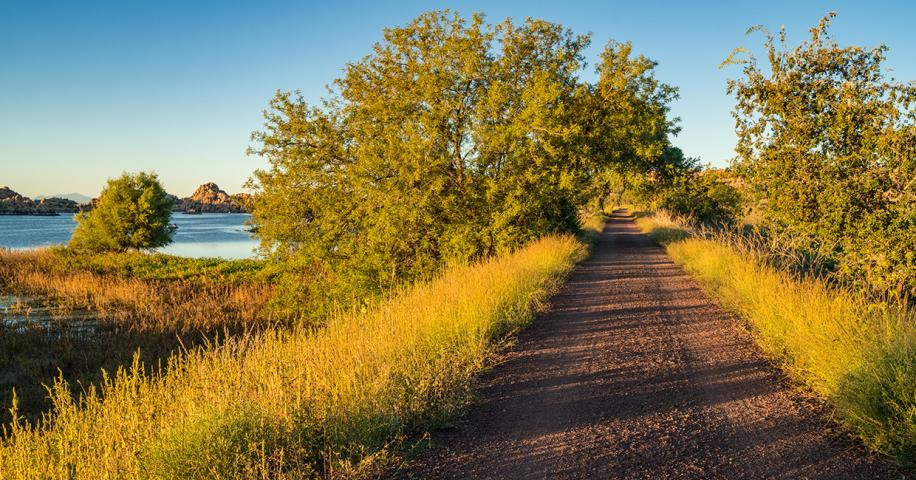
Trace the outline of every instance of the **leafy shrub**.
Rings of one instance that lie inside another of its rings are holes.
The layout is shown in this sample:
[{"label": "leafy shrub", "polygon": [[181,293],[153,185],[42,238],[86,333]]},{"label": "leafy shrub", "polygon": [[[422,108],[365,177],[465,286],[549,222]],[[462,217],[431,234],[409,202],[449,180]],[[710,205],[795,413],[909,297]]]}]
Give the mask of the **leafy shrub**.
[{"label": "leafy shrub", "polygon": [[97,205],[88,213],[80,213],[75,216],[78,223],[68,246],[76,250],[97,252],[102,251],[114,251],[121,252],[131,249],[139,250],[160,247],[171,242],[173,232],[169,225],[171,215],[172,201],[167,195],[155,174],[142,172],[135,175],[125,174],[115,179],[109,179],[106,188],[102,191]]},{"label": "leafy shrub", "polygon": [[764,212],[766,227],[779,237],[792,241],[798,250],[813,252],[814,256],[835,258],[839,275],[872,290],[916,297],[916,183],[911,180],[916,177],[916,85],[900,83],[888,78],[883,66],[887,48],[840,47],[827,33],[831,14],[812,30],[812,38],[791,50],[786,44],[784,31],[776,38],[767,32],[765,46],[769,65],[760,68],[753,54],[739,60],[740,48],[725,63],[743,65],[744,78],[729,81],[729,92],[736,96],[738,170],[766,199]]},{"label": "leafy shrub", "polygon": [[686,157],[680,149],[675,147],[667,147],[658,162],[662,168],[655,170],[652,174],[629,178],[625,187],[630,189],[636,202],[653,210],[663,210],[677,217],[708,226],[726,226],[734,224],[740,216],[744,204],[742,194],[730,182],[730,172],[723,170],[704,169],[698,159]]},{"label": "leafy shrub", "polygon": [[673,214],[707,226],[720,225],[733,225],[737,220],[742,210],[742,197],[738,190],[720,178],[719,171],[705,171],[691,172],[676,181],[662,193],[657,206]]}]

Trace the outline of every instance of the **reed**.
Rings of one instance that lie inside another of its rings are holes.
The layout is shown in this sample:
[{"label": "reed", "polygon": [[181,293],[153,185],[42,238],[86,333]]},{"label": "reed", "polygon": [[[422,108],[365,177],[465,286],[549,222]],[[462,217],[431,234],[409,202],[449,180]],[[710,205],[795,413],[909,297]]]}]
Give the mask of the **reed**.
[{"label": "reed", "polygon": [[273,287],[260,262],[249,260],[187,259],[158,254],[131,253],[109,254],[75,254],[64,249],[44,249],[24,252],[0,251],[0,292],[21,298],[13,304],[0,326],[0,421],[8,421],[13,387],[18,394],[20,414],[32,420],[51,407],[45,386],[54,383],[56,377],[63,376],[76,394],[85,385],[101,381],[100,369],[114,370],[129,363],[136,354],[148,365],[155,365],[182,348],[223,341],[226,337],[264,329],[284,320],[265,307],[273,296]]}]

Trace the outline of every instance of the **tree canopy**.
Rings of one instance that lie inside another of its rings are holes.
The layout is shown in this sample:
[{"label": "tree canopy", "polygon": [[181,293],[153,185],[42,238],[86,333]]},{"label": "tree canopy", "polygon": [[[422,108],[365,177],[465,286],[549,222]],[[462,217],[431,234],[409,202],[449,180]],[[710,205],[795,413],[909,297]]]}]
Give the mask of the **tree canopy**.
[{"label": "tree canopy", "polygon": [[173,232],[169,225],[171,214],[172,202],[153,173],[141,172],[133,175],[126,173],[117,178],[109,179],[99,198],[97,205],[89,212],[78,213],[75,217],[78,223],[68,246],[76,250],[95,251],[119,251],[149,249],[163,246],[171,242]]},{"label": "tree canopy", "polygon": [[654,61],[632,54],[631,44],[608,42],[597,68],[599,79],[594,85],[581,80],[589,35],[577,35],[557,24],[535,19],[488,24],[480,14],[466,19],[450,11],[424,13],[406,26],[387,29],[369,56],[346,66],[342,77],[333,82],[333,95],[317,106],[308,105],[298,93],[278,92],[266,113],[265,130],[253,133],[253,153],[268,159],[269,168],[255,172],[250,185],[255,189],[253,217],[265,252],[301,270],[296,287],[303,295],[328,295],[344,299],[385,290],[398,283],[424,277],[448,262],[460,262],[512,249],[547,233],[576,231],[581,210],[606,193],[597,186],[601,173],[612,167],[653,171],[676,127],[666,114],[677,90],[654,79]]},{"label": "tree canopy", "polygon": [[840,274],[880,291],[889,290],[916,296],[916,181],[916,85],[900,83],[888,77],[883,67],[887,47],[868,48],[838,45],[828,32],[831,13],[811,30],[811,39],[794,48],[787,47],[784,31],[776,37],[766,32],[767,65],[761,68],[753,56],[731,57],[726,62],[743,65],[743,78],[729,82],[729,90],[737,99],[735,114],[739,141],[736,167],[766,200],[767,227],[799,248],[835,261]]}]

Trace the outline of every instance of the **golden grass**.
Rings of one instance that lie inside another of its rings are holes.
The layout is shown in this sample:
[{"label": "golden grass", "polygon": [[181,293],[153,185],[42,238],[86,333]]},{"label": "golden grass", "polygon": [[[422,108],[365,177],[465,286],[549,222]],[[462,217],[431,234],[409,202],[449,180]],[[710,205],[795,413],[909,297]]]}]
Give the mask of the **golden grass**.
[{"label": "golden grass", "polygon": [[20,252],[0,251],[0,287],[18,294],[39,296],[47,299],[58,309],[61,316],[72,310],[91,310],[98,320],[140,331],[147,330],[182,332],[190,330],[215,330],[226,328],[263,326],[269,322],[264,307],[272,296],[272,286],[259,282],[231,282],[211,281],[205,278],[157,280],[94,272],[60,265],[67,260],[65,255],[46,250]]},{"label": "golden grass", "polygon": [[916,464],[916,313],[900,303],[870,302],[862,295],[829,285],[815,278],[798,278],[767,265],[762,256],[751,249],[734,247],[726,236],[692,237],[674,220],[661,216],[637,219],[638,225],[665,246],[668,254],[725,306],[733,310],[749,322],[763,351],[774,360],[796,381],[808,387],[834,405],[838,421],[845,424],[872,449],[892,455],[904,464]]},{"label": "golden grass", "polygon": [[0,292],[27,298],[9,311],[16,317],[13,322],[0,324],[0,422],[8,421],[13,387],[17,390],[22,415],[33,420],[50,407],[45,386],[61,374],[78,393],[80,386],[99,381],[101,368],[112,370],[129,363],[136,353],[150,366],[182,348],[217,341],[222,337],[267,328],[274,323],[266,306],[273,295],[273,288],[262,273],[263,263],[252,260],[185,259],[159,254],[131,253],[75,254],[64,249],[53,248],[18,252],[0,249]]},{"label": "golden grass", "polygon": [[579,238],[586,243],[594,243],[603,230],[605,225],[606,219],[604,213],[599,211],[600,212],[583,212],[580,216],[581,232],[580,230]]},{"label": "golden grass", "polygon": [[543,239],[508,256],[448,271],[431,283],[410,288],[367,312],[338,315],[322,330],[271,330],[174,357],[160,374],[145,375],[139,365],[118,372],[76,400],[64,384],[53,388],[54,409],[38,424],[15,422],[5,427],[0,456],[0,477],[7,479],[122,478],[299,478],[310,476],[347,477],[367,475],[382,469],[402,439],[440,424],[466,405],[471,397],[474,376],[489,364],[505,333],[523,327],[586,249],[571,236],[554,236]]}]

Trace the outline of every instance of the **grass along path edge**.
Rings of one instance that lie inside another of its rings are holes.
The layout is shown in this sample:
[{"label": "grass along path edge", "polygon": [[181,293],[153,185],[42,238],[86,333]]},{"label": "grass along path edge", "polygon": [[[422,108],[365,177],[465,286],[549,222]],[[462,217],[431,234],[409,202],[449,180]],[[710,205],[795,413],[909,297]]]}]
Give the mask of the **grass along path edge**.
[{"label": "grass along path edge", "polygon": [[161,374],[145,376],[139,365],[116,372],[98,386],[89,386],[82,398],[74,398],[63,383],[52,387],[53,410],[39,423],[14,422],[4,427],[0,458],[0,477],[7,479],[46,478],[298,478],[306,476],[347,477],[372,475],[394,461],[401,440],[435,427],[461,411],[472,398],[472,379],[487,366],[507,333],[525,326],[587,249],[582,240],[567,235],[546,237],[512,254],[448,271],[430,283],[412,287],[367,312],[341,315],[321,330],[276,330],[229,341],[219,348],[199,349],[171,358]]},{"label": "grass along path edge", "polygon": [[739,250],[723,241],[691,235],[683,226],[662,215],[636,219],[639,227],[663,245],[669,255],[700,283],[709,294],[749,323],[755,338],[764,353],[773,360],[794,380],[828,401],[834,410],[836,420],[845,426],[871,449],[891,456],[904,466],[916,467],[916,312],[900,305],[870,302],[861,296],[814,279],[800,279],[766,265],[755,252]]}]

